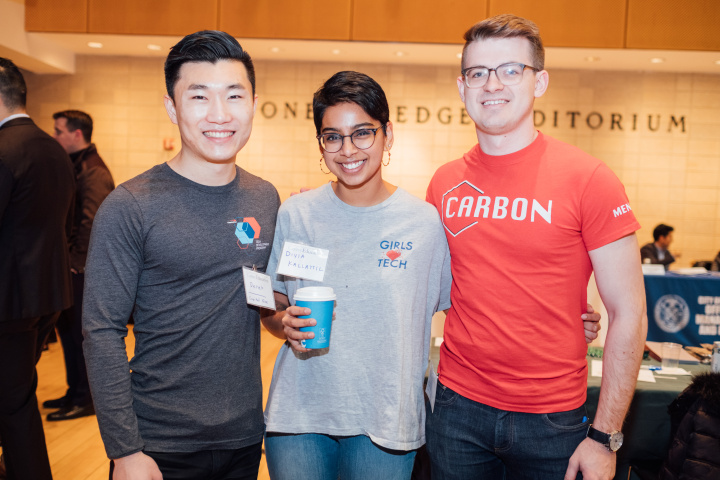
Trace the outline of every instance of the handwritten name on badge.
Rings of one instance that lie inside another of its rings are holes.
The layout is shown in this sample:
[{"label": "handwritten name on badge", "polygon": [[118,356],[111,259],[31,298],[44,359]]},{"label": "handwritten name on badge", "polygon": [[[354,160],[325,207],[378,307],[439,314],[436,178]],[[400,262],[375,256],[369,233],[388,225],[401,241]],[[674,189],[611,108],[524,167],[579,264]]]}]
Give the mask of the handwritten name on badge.
[{"label": "handwritten name on badge", "polygon": [[274,292],[273,291],[271,279],[269,275],[243,267],[243,276],[247,303],[253,305],[275,310]]},{"label": "handwritten name on badge", "polygon": [[329,250],[309,246],[285,241],[283,247],[277,270],[278,274],[309,280],[322,281],[324,277],[329,251]]}]

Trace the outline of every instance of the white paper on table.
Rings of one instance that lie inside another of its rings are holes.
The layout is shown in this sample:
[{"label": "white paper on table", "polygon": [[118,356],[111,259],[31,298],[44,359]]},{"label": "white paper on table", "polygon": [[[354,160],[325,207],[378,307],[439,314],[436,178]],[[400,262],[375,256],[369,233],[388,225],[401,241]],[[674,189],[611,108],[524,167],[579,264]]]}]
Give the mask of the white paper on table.
[{"label": "white paper on table", "polygon": [[648,382],[652,383],[656,383],[656,380],[653,374],[653,371],[641,369],[639,371],[637,380],[640,381]]},{"label": "white paper on table", "polygon": [[[676,367],[674,368],[662,368],[654,372],[657,375],[691,375],[690,372],[680,367]],[[643,366],[644,369],[648,366]]]},{"label": "white paper on table", "polygon": [[[656,383],[656,381],[652,371],[643,366],[640,370],[638,374],[637,380],[647,382]],[[593,359],[591,363],[591,376],[598,377],[602,377],[602,360]]]},{"label": "white paper on table", "polygon": [[442,337],[436,337],[435,339],[434,346],[436,347],[440,347],[442,344],[444,340],[444,338]]}]

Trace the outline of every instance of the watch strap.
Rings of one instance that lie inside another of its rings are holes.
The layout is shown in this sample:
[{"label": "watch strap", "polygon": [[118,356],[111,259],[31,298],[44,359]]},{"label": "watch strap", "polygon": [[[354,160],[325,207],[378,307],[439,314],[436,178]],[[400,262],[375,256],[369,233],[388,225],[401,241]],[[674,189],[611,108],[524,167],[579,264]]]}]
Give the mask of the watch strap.
[{"label": "watch strap", "polygon": [[591,424],[588,429],[587,436],[589,438],[609,448],[610,440],[610,434],[605,433],[595,429]]}]

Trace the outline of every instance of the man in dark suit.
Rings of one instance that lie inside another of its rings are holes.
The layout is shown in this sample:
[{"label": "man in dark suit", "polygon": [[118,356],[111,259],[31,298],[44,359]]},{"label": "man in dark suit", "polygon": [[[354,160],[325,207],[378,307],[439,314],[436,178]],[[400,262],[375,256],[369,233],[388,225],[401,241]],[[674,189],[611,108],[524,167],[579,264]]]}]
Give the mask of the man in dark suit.
[{"label": "man in dark suit", "polygon": [[73,229],[70,239],[70,257],[73,287],[74,305],[61,313],[57,323],[57,328],[63,349],[68,387],[66,394],[60,398],[44,401],[43,407],[60,409],[47,415],[47,421],[67,420],[94,414],[82,345],[82,310],[85,264],[94,217],[101,203],[114,188],[114,181],[108,168],[99,155],[95,146],[91,141],[93,128],[93,119],[87,113],[77,110],[65,110],[54,114],[54,137],[69,155],[74,167],[76,186]]},{"label": "man in dark suit", "polygon": [[12,61],[0,57],[0,366],[0,430],[8,480],[19,479],[43,480],[52,478],[41,419],[36,398],[37,379],[36,364],[40,356],[42,345],[61,311],[72,305],[72,298],[68,242],[72,217],[71,208],[75,190],[72,166],[69,157],[56,141],[36,126],[26,113],[26,87],[22,74]]},{"label": "man in dark suit", "polygon": [[669,251],[669,247],[673,240],[673,234],[674,228],[665,224],[660,224],[655,227],[653,234],[654,241],[643,246],[640,251],[641,255],[642,264],[662,264],[667,271],[671,263],[675,262],[675,257]]}]

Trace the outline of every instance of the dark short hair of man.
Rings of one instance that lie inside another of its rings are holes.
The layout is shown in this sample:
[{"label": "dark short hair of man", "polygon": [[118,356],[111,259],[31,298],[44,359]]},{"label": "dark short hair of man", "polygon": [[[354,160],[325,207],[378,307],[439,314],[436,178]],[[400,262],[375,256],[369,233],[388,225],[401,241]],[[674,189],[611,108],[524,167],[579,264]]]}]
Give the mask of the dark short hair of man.
[{"label": "dark short hair of man", "polygon": [[653,234],[654,241],[658,241],[661,237],[665,237],[671,233],[675,229],[672,227],[664,224],[660,224],[655,227]]},{"label": "dark short hair of man", "polygon": [[484,20],[471,27],[464,35],[465,44],[463,48],[462,57],[461,69],[466,68],[465,61],[465,57],[466,51],[469,45],[476,41],[489,39],[510,38],[525,38],[531,43],[533,67],[539,70],[544,70],[545,52],[541,37],[537,26],[534,22],[518,16],[510,14],[502,14]]},{"label": "dark short hair of man", "polygon": [[252,94],[255,95],[255,71],[250,55],[244,50],[235,38],[225,32],[213,30],[204,30],[186,36],[179,42],[171,48],[164,66],[166,87],[168,95],[174,100],[174,87],[179,78],[182,65],[189,62],[204,62],[215,63],[220,60],[235,60],[241,62],[245,67],[252,89]]},{"label": "dark short hair of man", "polygon": [[381,86],[373,79],[365,74],[353,71],[341,71],[330,77],[315,93],[313,99],[313,111],[316,133],[320,134],[324,114],[327,108],[342,103],[354,103],[361,107],[368,115],[382,124],[384,132],[389,119],[389,108],[386,96]]},{"label": "dark short hair of man", "polygon": [[66,110],[54,113],[53,115],[53,119],[65,118],[68,131],[75,131],[80,129],[83,135],[85,142],[90,143],[91,141],[93,129],[93,121],[90,115],[82,111],[76,110]]},{"label": "dark short hair of man", "polygon": [[0,98],[7,109],[13,110],[26,107],[27,89],[24,78],[18,67],[9,59],[0,57]]}]

